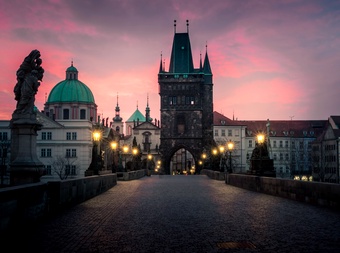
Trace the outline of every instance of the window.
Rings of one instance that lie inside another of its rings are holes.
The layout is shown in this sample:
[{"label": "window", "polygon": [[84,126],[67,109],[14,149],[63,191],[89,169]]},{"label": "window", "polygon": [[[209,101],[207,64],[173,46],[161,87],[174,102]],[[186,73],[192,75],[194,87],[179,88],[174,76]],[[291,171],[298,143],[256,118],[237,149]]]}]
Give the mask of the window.
[{"label": "window", "polygon": [[176,105],[177,103],[177,97],[175,96],[169,96],[169,104],[172,105]]},{"label": "window", "polygon": [[285,160],[288,161],[289,159],[289,154],[287,152],[285,155]]},{"label": "window", "polygon": [[188,105],[193,105],[194,103],[194,97],[190,96],[185,96],[185,104]]},{"label": "window", "polygon": [[226,136],[225,131],[225,129],[222,129],[221,132],[221,136]]},{"label": "window", "polygon": [[275,152],[274,155],[273,159],[274,161],[277,160],[277,154]]},{"label": "window", "polygon": [[42,132],[42,140],[51,140],[52,138],[52,132]]},{"label": "window", "polygon": [[77,140],[77,132],[67,132],[66,135],[66,140],[72,140],[70,139],[74,140]]},{"label": "window", "polygon": [[77,140],[77,132],[72,132],[72,140]]},{"label": "window", "polygon": [[248,147],[251,148],[253,147],[252,142],[252,140],[249,140],[249,142]]},{"label": "window", "polygon": [[281,139],[279,142],[279,147],[282,148],[283,148],[283,141]]},{"label": "window", "polygon": [[304,148],[304,144],[303,141],[300,141],[299,144],[299,148],[302,149]]},{"label": "window", "polygon": [[281,152],[279,156],[281,157],[278,159],[283,160],[283,154]]},{"label": "window", "polygon": [[183,115],[178,115],[177,118],[177,133],[179,134],[183,134],[185,131],[185,116]]},{"label": "window", "polygon": [[77,156],[76,149],[66,149],[66,157],[76,157]]},{"label": "window", "polygon": [[218,130],[216,128],[214,131],[214,136],[218,136]]},{"label": "window", "polygon": [[236,129],[235,132],[235,136],[239,136],[239,129]]},{"label": "window", "polygon": [[47,175],[51,175],[52,174],[51,165],[46,165],[45,167],[46,173]]},{"label": "window", "polygon": [[228,136],[232,136],[232,130],[230,130],[232,129],[228,130]]},{"label": "window", "polygon": [[42,149],[41,150],[41,157],[51,157],[52,156],[51,151],[51,149],[50,148],[44,149],[46,148]]},{"label": "window", "polygon": [[74,165],[66,165],[65,168],[65,174],[68,175],[76,175],[76,166]]},{"label": "window", "polygon": [[274,140],[273,143],[273,147],[276,148],[276,140]]},{"label": "window", "polygon": [[8,136],[7,132],[0,132],[0,140],[8,140]]},{"label": "window", "polygon": [[287,149],[289,145],[288,141],[285,141],[285,146]]},{"label": "window", "polygon": [[85,109],[81,109],[80,112],[80,119],[86,119],[86,110]]},{"label": "window", "polygon": [[63,109],[63,119],[69,119],[69,109]]}]

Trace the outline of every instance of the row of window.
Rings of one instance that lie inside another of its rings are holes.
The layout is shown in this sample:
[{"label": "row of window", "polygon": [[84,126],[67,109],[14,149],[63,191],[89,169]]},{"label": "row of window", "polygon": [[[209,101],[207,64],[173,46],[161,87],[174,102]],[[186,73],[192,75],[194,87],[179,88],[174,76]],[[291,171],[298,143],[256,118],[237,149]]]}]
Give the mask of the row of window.
[{"label": "row of window", "polygon": [[194,105],[195,103],[195,97],[191,96],[169,96],[168,99],[168,104],[171,105],[182,105],[180,104],[187,105]]},{"label": "row of window", "polygon": [[[66,140],[77,140],[77,132],[67,132],[66,135]],[[42,132],[41,135],[41,139],[44,140],[52,140],[52,132]]]},{"label": "row of window", "polygon": [[[40,151],[40,156],[43,157],[52,157],[52,149],[50,148],[42,148]],[[77,150],[75,149],[66,149],[66,153],[65,156],[68,157],[77,157]]]},{"label": "row of window", "polygon": [[4,141],[8,140],[8,133],[6,132],[0,132],[0,141]]},{"label": "row of window", "polygon": [[[65,174],[68,175],[76,175],[76,165],[65,165]],[[45,166],[46,172],[47,175],[52,175],[52,167],[51,165],[47,165]]]}]

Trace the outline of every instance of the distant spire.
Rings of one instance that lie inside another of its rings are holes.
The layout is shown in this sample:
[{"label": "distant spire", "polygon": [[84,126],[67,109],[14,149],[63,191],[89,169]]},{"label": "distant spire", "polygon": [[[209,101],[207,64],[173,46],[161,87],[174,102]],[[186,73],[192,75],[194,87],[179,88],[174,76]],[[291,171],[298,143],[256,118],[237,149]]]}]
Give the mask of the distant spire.
[{"label": "distant spire", "polygon": [[120,116],[120,110],[118,102],[118,97],[119,99],[118,95],[118,91],[117,93],[117,104],[115,110],[115,117],[113,119],[114,122],[121,122],[122,120],[122,118]]},{"label": "distant spire", "polygon": [[203,72],[206,74],[212,74],[211,68],[210,66],[210,62],[208,57],[207,48],[207,43],[206,46],[206,52],[204,62],[203,68]]},{"label": "distant spire", "polygon": [[186,20],[187,32],[188,34],[189,32],[189,20]]},{"label": "distant spire", "polygon": [[203,69],[202,60],[202,54],[200,51],[200,73]]},{"label": "distant spire", "polygon": [[159,73],[163,72],[163,63],[162,56],[162,52],[161,50],[161,55],[160,64]]},{"label": "distant spire", "polygon": [[147,93],[147,106],[145,111],[146,113],[145,117],[146,121],[146,122],[150,122],[151,120],[150,115],[149,100],[149,96]]},{"label": "distant spire", "polygon": [[176,20],[174,20],[174,33],[176,33]]}]

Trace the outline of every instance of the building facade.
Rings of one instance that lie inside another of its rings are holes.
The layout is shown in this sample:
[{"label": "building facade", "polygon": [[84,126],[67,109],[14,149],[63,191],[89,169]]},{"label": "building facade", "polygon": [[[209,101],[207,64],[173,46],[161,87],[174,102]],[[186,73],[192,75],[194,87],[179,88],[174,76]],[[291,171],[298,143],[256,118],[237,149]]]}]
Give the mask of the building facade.
[{"label": "building facade", "polygon": [[301,180],[312,180],[313,174],[312,144],[318,137],[323,135],[327,125],[327,120],[290,120],[244,121],[232,120],[219,113],[214,112],[214,139],[218,145],[225,145],[230,140],[235,143],[232,157],[234,172],[241,173],[245,173],[249,170],[250,160],[251,156],[256,144],[256,139],[258,134],[264,134],[267,140],[270,158],[274,160],[274,165],[276,172],[276,177],[285,178],[289,178]]}]

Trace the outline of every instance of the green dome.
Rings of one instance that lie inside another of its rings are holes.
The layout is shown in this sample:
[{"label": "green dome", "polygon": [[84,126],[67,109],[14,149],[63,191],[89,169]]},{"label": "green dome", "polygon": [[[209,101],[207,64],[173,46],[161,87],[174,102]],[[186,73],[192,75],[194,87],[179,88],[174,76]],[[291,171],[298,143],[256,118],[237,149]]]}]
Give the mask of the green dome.
[{"label": "green dome", "polygon": [[47,102],[48,103],[72,102],[91,103],[95,103],[94,98],[94,97],[91,91],[85,84],[78,80],[74,79],[70,79],[59,82],[50,92]]},{"label": "green dome", "polygon": [[60,82],[56,85],[54,87],[51,91],[48,98],[47,103],[61,103],[65,102],[80,103],[95,103],[93,94],[89,88],[85,84],[78,80],[78,70],[74,67],[72,62],[71,66],[66,69],[66,79]]}]

